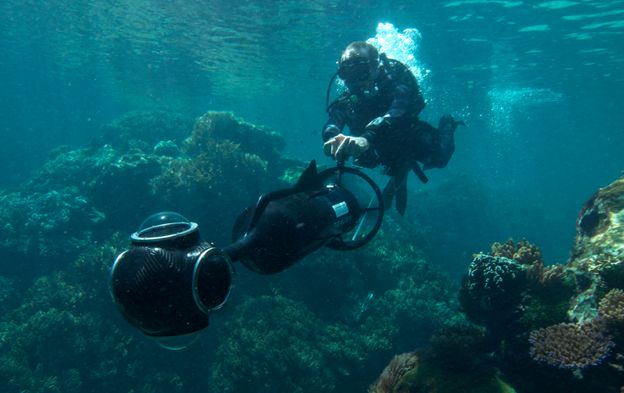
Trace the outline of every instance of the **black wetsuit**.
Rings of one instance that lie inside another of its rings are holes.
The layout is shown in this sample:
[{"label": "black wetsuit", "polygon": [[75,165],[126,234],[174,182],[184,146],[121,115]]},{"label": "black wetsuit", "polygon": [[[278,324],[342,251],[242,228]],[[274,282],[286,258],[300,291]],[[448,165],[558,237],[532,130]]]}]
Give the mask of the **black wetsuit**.
[{"label": "black wetsuit", "polygon": [[[374,92],[367,94],[354,94],[348,90],[339,96],[328,108],[329,119],[323,129],[322,136],[324,142],[340,133],[348,125],[351,135],[365,137],[373,147],[357,160],[358,165],[373,167],[382,164],[388,169],[388,173],[392,175],[401,167],[413,165],[416,161],[424,164],[426,168],[445,167],[454,151],[453,135],[446,139],[434,127],[418,118],[425,105],[417,80],[409,69],[399,61],[382,57],[382,64],[376,77]],[[379,116],[387,116],[384,124],[376,129],[366,129],[367,124]]]}]

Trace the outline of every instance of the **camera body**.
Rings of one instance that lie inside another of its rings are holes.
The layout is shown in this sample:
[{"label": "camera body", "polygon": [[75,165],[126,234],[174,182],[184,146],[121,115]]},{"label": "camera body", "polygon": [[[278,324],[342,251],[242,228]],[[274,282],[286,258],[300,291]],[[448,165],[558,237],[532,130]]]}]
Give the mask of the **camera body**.
[{"label": "camera body", "polygon": [[232,268],[229,256],[211,243],[200,241],[198,226],[177,213],[165,212],[151,215],[131,237],[131,248],[120,254],[112,266],[110,290],[121,314],[134,326],[148,336],[163,337],[189,334],[209,326],[209,312],[220,309],[225,303],[230,293],[232,277]]},{"label": "camera body", "polygon": [[[147,218],[136,232],[131,235],[131,247],[117,257],[111,270],[110,291],[113,299],[124,318],[146,335],[161,339],[180,336],[189,336],[209,326],[209,314],[223,307],[229,295],[232,283],[232,262],[239,261],[250,270],[262,274],[273,274],[284,270],[322,246],[338,250],[351,250],[367,244],[379,230],[383,214],[381,191],[371,179],[356,169],[341,166],[318,173],[314,160],[300,177],[295,186],[262,195],[256,204],[244,210],[234,225],[233,243],[221,249],[209,242],[201,241],[197,224],[174,212],[157,213]],[[360,191],[368,187],[372,195],[364,195],[359,199],[350,188]],[[366,187],[346,187],[343,183],[353,184],[357,179],[364,180]],[[345,175],[354,177],[351,182],[344,181]],[[370,200],[364,205],[362,199]]]}]

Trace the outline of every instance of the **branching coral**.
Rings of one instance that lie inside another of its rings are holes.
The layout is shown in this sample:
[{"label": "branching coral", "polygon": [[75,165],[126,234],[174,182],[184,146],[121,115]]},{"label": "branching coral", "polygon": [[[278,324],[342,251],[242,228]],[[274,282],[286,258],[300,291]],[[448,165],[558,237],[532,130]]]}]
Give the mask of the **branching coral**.
[{"label": "branching coral", "polygon": [[620,289],[611,289],[602,299],[599,304],[599,313],[605,321],[616,323],[620,323],[624,322],[624,291]]},{"label": "branching coral", "polygon": [[614,345],[611,337],[607,334],[605,326],[602,321],[595,320],[584,324],[563,323],[532,331],[529,338],[530,345],[530,355],[535,361],[555,367],[565,369],[580,370],[592,366],[599,365],[609,354]]},{"label": "branching coral", "polygon": [[512,239],[508,239],[505,243],[494,242],[491,246],[491,256],[499,256],[507,258],[512,259],[515,252],[515,245]]},{"label": "branching coral", "polygon": [[515,260],[520,263],[526,265],[531,265],[536,263],[543,264],[543,261],[540,248],[535,245],[525,240],[519,241],[516,245],[512,239],[510,239],[506,242],[501,244],[497,242],[493,243],[491,247],[491,256],[500,256]]}]

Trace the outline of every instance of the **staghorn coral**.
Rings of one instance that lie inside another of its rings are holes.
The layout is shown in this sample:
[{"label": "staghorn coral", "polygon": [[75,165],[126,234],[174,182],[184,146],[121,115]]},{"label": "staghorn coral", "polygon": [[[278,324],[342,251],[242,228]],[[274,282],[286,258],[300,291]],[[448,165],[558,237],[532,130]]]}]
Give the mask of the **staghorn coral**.
[{"label": "staghorn coral", "polygon": [[532,331],[529,336],[530,348],[530,355],[536,362],[563,369],[579,370],[598,365],[609,355],[614,344],[611,338],[607,333],[604,323],[598,320],[582,324],[568,323],[563,323]]},{"label": "staghorn coral", "polygon": [[611,289],[602,299],[599,304],[599,313],[602,318],[608,322],[615,323],[620,323],[624,322],[624,290],[618,289]]}]

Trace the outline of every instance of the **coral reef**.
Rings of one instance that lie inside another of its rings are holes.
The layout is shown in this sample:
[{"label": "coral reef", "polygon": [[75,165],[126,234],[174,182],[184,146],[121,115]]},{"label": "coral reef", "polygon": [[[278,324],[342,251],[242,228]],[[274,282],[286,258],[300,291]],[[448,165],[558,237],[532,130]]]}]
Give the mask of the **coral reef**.
[{"label": "coral reef", "polygon": [[502,244],[497,242],[493,243],[491,247],[491,251],[490,255],[495,256],[499,256],[511,259],[523,265],[543,265],[543,261],[540,248],[534,245],[525,240],[515,243],[511,238],[508,241]]},{"label": "coral reef", "polygon": [[[159,209],[186,209],[208,214],[223,211],[239,212],[261,192],[268,191],[281,183],[277,178],[288,169],[278,154],[280,137],[276,134],[263,131],[228,114],[213,113],[203,116],[196,128],[206,129],[205,123],[215,123],[204,143],[215,148],[208,153],[192,147],[188,137],[194,135],[192,122],[180,116],[156,112],[132,113],[103,128],[101,137],[88,148],[58,148],[48,162],[27,181],[14,189],[0,191],[0,217],[3,223],[0,227],[0,258],[4,261],[0,275],[0,392],[77,392],[81,391],[178,392],[191,385],[205,391],[208,385],[208,366],[201,366],[197,376],[190,370],[197,369],[195,360],[181,356],[171,365],[171,356],[146,339],[137,340],[111,304],[107,278],[113,258],[127,245],[127,235],[148,215]],[[181,187],[196,192],[193,198],[170,200],[167,193],[158,188],[159,182],[171,175],[180,160],[195,167],[197,172],[188,173]],[[215,214],[204,218],[205,228],[219,234],[226,243],[232,220],[222,220]],[[248,137],[253,143],[237,143]],[[229,132],[236,142],[225,138]],[[244,181],[245,176],[257,182]]]},{"label": "coral reef", "polygon": [[326,326],[319,320],[302,304],[280,296],[262,296],[257,298],[249,299],[239,306],[234,318],[229,320],[222,331],[223,341],[216,353],[221,360],[213,369],[211,378],[214,382],[211,387],[211,392],[300,392],[330,392],[334,390],[336,382],[335,370],[328,366],[331,359],[331,352],[328,346],[331,339]]},{"label": "coral reef", "polygon": [[245,291],[234,291],[224,318],[211,318],[212,326],[192,347],[181,353],[165,352],[130,328],[111,305],[107,279],[114,256],[127,246],[127,237],[147,215],[159,210],[177,210],[201,224],[202,237],[226,245],[236,213],[255,201],[259,193],[275,190],[296,178],[306,164],[279,156],[284,140],[276,133],[241,121],[229,113],[209,112],[193,125],[186,118],[160,112],[131,114],[103,128],[101,137],[85,149],[59,148],[42,168],[16,189],[0,191],[3,241],[0,245],[0,256],[7,261],[0,274],[0,392],[146,392],[216,391],[257,392],[266,391],[365,392],[371,377],[393,353],[424,345],[434,331],[458,317],[450,283],[428,264],[408,231],[392,219],[385,222],[382,232],[368,248],[347,253],[320,250],[284,273],[267,279],[240,272],[236,282]]},{"label": "coral reef", "polygon": [[413,352],[395,356],[384,370],[375,383],[369,387],[368,393],[433,393],[440,392],[451,393],[455,392],[470,393],[515,393],[514,389],[499,376],[494,368],[483,368],[479,370],[450,370],[444,365],[419,356],[417,352]]},{"label": "coral reef", "polygon": [[155,210],[179,210],[181,206],[197,220],[213,230],[214,240],[224,242],[230,240],[224,234],[231,230],[225,223],[232,222],[238,212],[256,199],[258,195],[283,184],[278,178],[288,169],[278,154],[284,142],[278,134],[244,122],[228,113],[210,112],[199,118],[194,127],[192,121],[181,116],[164,112],[134,112],[102,128],[101,137],[93,142],[91,147],[78,149],[60,148],[53,153],[49,161],[17,189],[0,191],[0,258],[7,260],[22,260],[22,264],[3,264],[0,274],[19,275],[37,265],[42,273],[52,268],[61,268],[77,253],[94,243],[106,240],[115,230],[130,232],[148,215]]},{"label": "coral reef", "polygon": [[474,372],[487,367],[483,361],[490,349],[485,334],[485,329],[465,322],[461,322],[443,327],[434,333],[431,338],[428,348],[423,352],[425,360],[438,364],[449,370],[466,371],[464,372],[473,371]]},{"label": "coral reef", "polygon": [[519,314],[519,305],[521,301],[521,296],[526,284],[526,266],[512,259],[506,257],[481,254],[475,257],[469,267],[469,271],[462,284],[459,297],[463,312],[474,322],[485,326],[494,332],[505,331],[513,321],[517,319]]},{"label": "coral reef", "polygon": [[[394,362],[370,388],[370,392],[467,392],[479,385],[478,392],[498,391],[514,391],[509,384],[487,384],[498,379],[501,371],[519,392],[559,392],[598,393],[622,391],[624,383],[624,357],[621,353],[624,337],[621,330],[624,319],[624,231],[624,177],[597,192],[583,207],[577,221],[577,235],[570,259],[565,265],[546,266],[538,247],[524,240],[516,243],[512,240],[492,245],[490,254],[479,254],[475,256],[462,283],[458,296],[462,311],[470,322],[484,327],[481,338],[474,330],[449,325],[433,336],[427,347],[409,355],[417,360],[410,362],[408,371],[401,373],[391,371],[401,367]],[[461,387],[447,381],[462,382]],[[389,382],[383,386],[380,381]]]},{"label": "coral reef", "polygon": [[93,141],[96,146],[108,145],[122,152],[127,152],[133,148],[147,153],[156,148],[164,141],[168,141],[169,145],[174,144],[179,144],[186,138],[194,123],[193,119],[174,113],[162,111],[134,111],[126,114],[109,124],[102,126],[100,132],[100,137]]},{"label": "coral reef", "polygon": [[390,362],[382,372],[375,383],[368,390],[369,393],[392,393],[400,389],[401,380],[404,378],[407,373],[417,368],[419,361],[417,354],[414,352],[410,352],[394,356]]},{"label": "coral reef", "polygon": [[0,390],[4,392],[64,393],[124,391],[181,392],[179,377],[175,372],[157,372],[153,370],[165,370],[165,363],[159,364],[155,351],[134,338],[121,322],[110,304],[106,280],[101,280],[107,274],[111,260],[126,241],[119,236],[114,236],[111,241],[92,248],[77,257],[68,270],[40,277],[25,289],[13,287],[20,292],[20,304],[2,314],[0,321]]},{"label": "coral reef", "polygon": [[[624,178],[620,178],[609,185],[597,191],[583,207],[577,220],[577,233],[571,256],[570,264],[579,269],[600,273],[609,268],[621,268],[624,263],[624,244],[622,240],[624,236]],[[624,281],[620,285],[624,286]]]},{"label": "coral reef", "polygon": [[[244,362],[267,363],[270,370],[275,357],[271,349],[258,349],[248,354],[247,347],[239,344],[238,337],[250,335],[263,338],[256,346],[290,340],[281,336],[284,328],[273,327],[258,329],[254,326],[263,326],[255,319],[270,318],[265,314],[283,315],[287,313],[300,316],[303,338],[297,331],[291,334],[299,339],[298,346],[314,345],[313,354],[331,369],[320,376],[311,376],[308,383],[318,387],[316,391],[325,391],[323,386],[334,386],[333,391],[364,391],[370,382],[370,375],[384,366],[383,362],[396,351],[424,345],[433,331],[456,318],[450,285],[423,260],[420,252],[402,237],[408,236],[390,223],[384,223],[383,231],[367,249],[343,253],[319,250],[288,270],[260,283],[256,280],[243,282],[249,299],[236,306],[235,318],[228,318],[223,336],[234,331],[233,341],[223,341],[219,347],[220,353],[233,353]],[[231,388],[236,387],[242,392],[253,391],[247,373],[233,373],[235,366],[227,366],[230,361],[224,361],[223,370],[231,370],[216,378]],[[277,391],[287,391],[279,381],[266,382]],[[283,356],[302,356],[287,350]],[[251,310],[263,310],[262,315],[254,315]],[[301,389],[300,381],[291,389]],[[266,296],[268,284],[272,296]],[[308,331],[308,323],[314,326],[314,330]],[[230,304],[237,302],[234,296]]]},{"label": "coral reef", "polygon": [[619,324],[624,323],[624,290],[618,289],[612,289],[599,301],[599,315],[606,321],[610,323],[615,323]]},{"label": "coral reef", "polygon": [[[617,392],[624,382],[624,357],[619,353],[624,342],[621,329],[624,318],[624,267],[621,261],[624,248],[622,221],[624,210],[624,179],[620,179],[596,193],[584,206],[577,222],[577,234],[570,260],[564,265],[545,266],[539,248],[525,241],[493,243],[490,255],[480,254],[475,257],[458,293],[462,310],[471,322],[485,327],[484,347],[492,349],[491,356],[475,352],[474,357],[489,362],[505,373],[518,390],[530,392]],[[449,341],[449,348],[460,350],[470,341],[465,338],[455,342]],[[438,348],[443,358],[451,357],[452,349],[442,350]],[[429,351],[433,351],[436,340],[432,339]],[[435,391],[430,388],[412,391]]]},{"label": "coral reef", "polygon": [[584,324],[562,323],[530,332],[529,341],[531,345],[530,354],[535,361],[559,368],[577,370],[601,364],[609,355],[614,345],[612,339],[606,331],[603,321],[595,320]]}]

